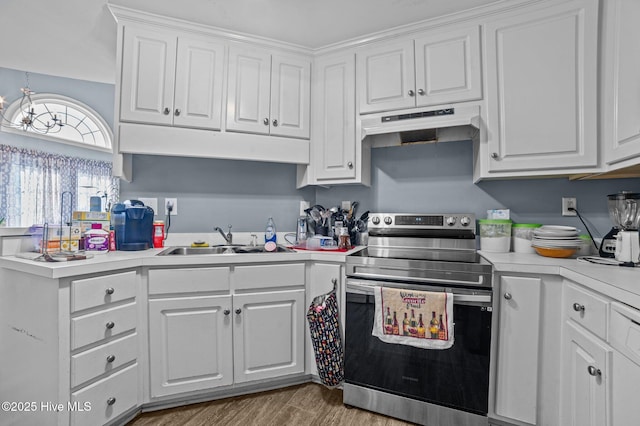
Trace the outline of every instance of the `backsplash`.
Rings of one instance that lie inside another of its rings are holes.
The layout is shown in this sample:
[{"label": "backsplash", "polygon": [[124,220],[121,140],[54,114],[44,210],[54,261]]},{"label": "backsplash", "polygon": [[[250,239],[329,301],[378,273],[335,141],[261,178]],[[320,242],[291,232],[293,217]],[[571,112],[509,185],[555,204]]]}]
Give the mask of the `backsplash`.
[{"label": "backsplash", "polygon": [[528,223],[556,224],[574,226],[584,231],[584,227],[577,217],[561,217],[561,197],[566,196],[576,197],[578,210],[596,236],[604,235],[612,226],[608,216],[606,195],[623,190],[640,192],[640,178],[579,181],[571,181],[565,178],[539,179],[523,179],[484,181],[474,185],[472,173],[473,147],[471,141],[461,141],[372,149],[372,187],[352,186],[329,188],[317,188],[316,193],[316,202],[325,206],[332,205],[343,200],[360,200],[359,212],[370,211],[437,213],[475,213],[478,218],[485,218],[487,209],[506,208],[511,209],[511,217],[515,222]]}]

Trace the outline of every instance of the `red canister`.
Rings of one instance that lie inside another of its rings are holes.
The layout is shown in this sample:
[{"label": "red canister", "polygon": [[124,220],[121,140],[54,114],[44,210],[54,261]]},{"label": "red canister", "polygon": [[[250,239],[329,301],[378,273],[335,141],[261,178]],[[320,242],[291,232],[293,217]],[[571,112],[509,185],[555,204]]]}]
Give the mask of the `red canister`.
[{"label": "red canister", "polygon": [[165,226],[163,221],[153,221],[153,244],[154,248],[160,248],[164,247],[164,241],[165,237],[164,228]]}]

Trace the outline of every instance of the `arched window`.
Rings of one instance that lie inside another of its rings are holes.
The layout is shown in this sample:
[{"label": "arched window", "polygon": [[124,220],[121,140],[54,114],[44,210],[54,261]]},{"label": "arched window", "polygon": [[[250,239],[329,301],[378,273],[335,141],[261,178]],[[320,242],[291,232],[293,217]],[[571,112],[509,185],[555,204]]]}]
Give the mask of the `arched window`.
[{"label": "arched window", "polygon": [[83,103],[71,98],[57,94],[45,93],[31,94],[31,99],[33,103],[33,114],[34,120],[38,120],[43,124],[51,120],[54,115],[62,123],[62,127],[57,127],[46,133],[40,133],[29,128],[24,130],[19,127],[24,113],[29,113],[26,109],[30,107],[29,103],[24,105],[25,111],[20,110],[21,98],[15,101],[7,107],[5,117],[18,126],[17,128],[3,127],[3,131],[21,134],[28,133],[30,136],[105,152],[112,152],[113,133],[105,121],[95,110]]}]

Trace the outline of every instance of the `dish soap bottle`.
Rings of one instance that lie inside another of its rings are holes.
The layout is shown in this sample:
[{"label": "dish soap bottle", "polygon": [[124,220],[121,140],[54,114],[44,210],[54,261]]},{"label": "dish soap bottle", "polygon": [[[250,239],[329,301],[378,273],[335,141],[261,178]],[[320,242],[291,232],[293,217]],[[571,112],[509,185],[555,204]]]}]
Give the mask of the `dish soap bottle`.
[{"label": "dish soap bottle", "polygon": [[[274,221],[272,217],[269,217],[266,225],[265,232],[265,247],[266,247],[268,243],[273,243],[273,246],[275,249],[275,244],[277,243],[276,226]],[[272,244],[269,244],[270,247]]]}]

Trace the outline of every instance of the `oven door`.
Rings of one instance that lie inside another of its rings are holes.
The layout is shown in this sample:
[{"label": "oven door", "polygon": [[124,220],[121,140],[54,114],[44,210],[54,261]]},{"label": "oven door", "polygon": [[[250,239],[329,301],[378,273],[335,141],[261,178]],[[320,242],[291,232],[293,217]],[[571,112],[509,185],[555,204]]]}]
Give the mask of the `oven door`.
[{"label": "oven door", "polygon": [[[480,290],[476,289],[444,288],[436,284],[432,286],[348,278],[346,288],[345,357],[345,382],[351,384],[484,416],[488,414],[489,371],[492,306],[492,293],[490,289]],[[409,288],[421,291],[445,291],[454,293],[453,321],[454,325],[454,344],[451,348],[443,350],[417,348],[405,345],[384,343],[372,335],[375,313],[374,290],[376,286]]]}]

